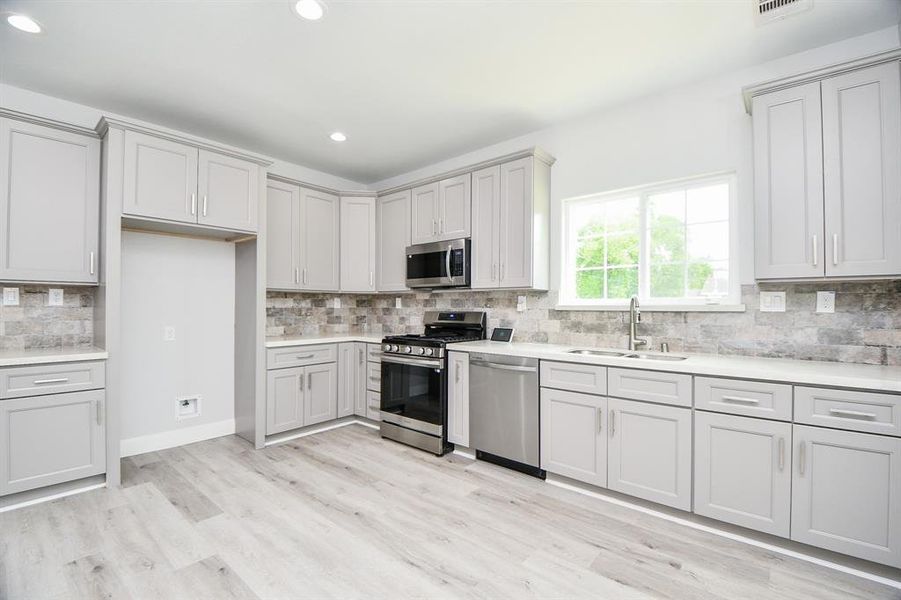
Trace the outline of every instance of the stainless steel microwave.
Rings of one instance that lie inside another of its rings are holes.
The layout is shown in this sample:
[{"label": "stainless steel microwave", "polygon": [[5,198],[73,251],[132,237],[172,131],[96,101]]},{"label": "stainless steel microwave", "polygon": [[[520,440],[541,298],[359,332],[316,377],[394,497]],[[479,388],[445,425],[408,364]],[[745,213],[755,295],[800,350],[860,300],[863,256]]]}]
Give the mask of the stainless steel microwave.
[{"label": "stainless steel microwave", "polygon": [[469,238],[409,246],[406,249],[406,285],[411,288],[466,287],[470,286],[470,267],[471,245]]}]

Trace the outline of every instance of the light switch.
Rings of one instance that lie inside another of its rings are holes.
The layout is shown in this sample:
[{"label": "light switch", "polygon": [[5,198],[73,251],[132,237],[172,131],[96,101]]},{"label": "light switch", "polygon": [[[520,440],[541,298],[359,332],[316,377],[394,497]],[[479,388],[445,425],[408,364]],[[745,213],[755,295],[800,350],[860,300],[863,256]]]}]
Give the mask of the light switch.
[{"label": "light switch", "polygon": [[402,298],[400,297],[396,297],[395,302],[395,308],[398,309],[402,308]]},{"label": "light switch", "polygon": [[64,306],[64,290],[61,288],[50,288],[48,291],[48,306]]},{"label": "light switch", "polygon": [[334,308],[336,309],[340,309],[341,307],[341,301],[340,297],[335,297],[334,300]]},{"label": "light switch", "polygon": [[165,326],[163,333],[163,341],[176,341],[176,331],[174,326]]},{"label": "light switch", "polygon": [[816,311],[818,313],[835,313],[835,291],[818,291],[816,296],[817,300]]},{"label": "light switch", "polygon": [[786,308],[785,292],[766,292],[760,291],[760,312],[785,312]]},{"label": "light switch", "polygon": [[527,298],[525,295],[517,296],[517,306],[516,308],[518,312],[524,312],[527,307]]},{"label": "light switch", "polygon": [[19,306],[19,288],[14,287],[12,288],[3,288],[3,306]]}]

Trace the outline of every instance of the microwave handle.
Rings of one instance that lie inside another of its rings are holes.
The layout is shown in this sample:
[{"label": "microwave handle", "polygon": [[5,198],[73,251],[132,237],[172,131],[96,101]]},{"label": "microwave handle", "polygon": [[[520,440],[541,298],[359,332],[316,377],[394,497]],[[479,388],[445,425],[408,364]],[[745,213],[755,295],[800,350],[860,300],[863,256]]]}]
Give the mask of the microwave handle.
[{"label": "microwave handle", "polygon": [[451,267],[451,263],[452,245],[449,244],[448,246],[445,263],[446,269],[446,278],[452,278]]}]

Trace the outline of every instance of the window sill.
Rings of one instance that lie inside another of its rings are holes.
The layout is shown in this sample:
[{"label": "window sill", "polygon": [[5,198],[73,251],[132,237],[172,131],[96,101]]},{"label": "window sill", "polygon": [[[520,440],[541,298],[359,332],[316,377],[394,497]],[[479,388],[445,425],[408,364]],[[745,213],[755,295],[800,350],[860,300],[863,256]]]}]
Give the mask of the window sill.
[{"label": "window sill", "polygon": [[[670,305],[662,304],[640,304],[640,310],[644,312],[715,312],[738,313],[746,312],[746,305],[740,304],[683,305],[675,304]],[[612,304],[608,305],[575,305],[559,304],[555,306],[555,310],[562,311],[596,311],[619,312],[629,312],[629,304],[617,305]]]}]

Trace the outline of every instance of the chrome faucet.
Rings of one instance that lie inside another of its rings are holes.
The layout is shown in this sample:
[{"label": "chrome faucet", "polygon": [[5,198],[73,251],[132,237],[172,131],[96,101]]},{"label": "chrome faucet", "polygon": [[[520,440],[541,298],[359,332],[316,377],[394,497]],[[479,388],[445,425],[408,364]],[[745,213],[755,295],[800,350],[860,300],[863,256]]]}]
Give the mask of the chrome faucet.
[{"label": "chrome faucet", "polygon": [[639,302],[637,296],[633,296],[630,301],[630,312],[629,335],[629,350],[633,351],[637,350],[639,346],[648,346],[648,340],[644,338],[640,338],[636,337],[636,325],[641,322],[641,316]]}]

